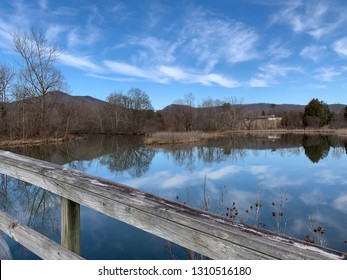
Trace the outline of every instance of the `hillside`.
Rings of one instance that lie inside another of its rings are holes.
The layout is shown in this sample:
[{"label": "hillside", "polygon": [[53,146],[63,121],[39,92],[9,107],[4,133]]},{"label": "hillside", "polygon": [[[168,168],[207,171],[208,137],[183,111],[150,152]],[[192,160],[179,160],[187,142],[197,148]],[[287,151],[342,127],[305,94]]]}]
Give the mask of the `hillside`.
[{"label": "hillside", "polygon": [[[256,115],[260,115],[264,112],[267,115],[278,114],[284,111],[293,111],[304,112],[305,105],[290,104],[282,104],[260,103],[252,103],[248,104],[241,104],[239,105],[246,114]],[[166,113],[173,113],[179,111],[183,111],[181,110],[188,106],[185,105],[171,104],[160,110],[157,112]],[[347,106],[343,104],[328,104],[331,111],[337,113]],[[195,107],[193,109],[193,114],[197,112],[201,108]],[[216,110],[222,109],[220,107],[212,107]]]}]

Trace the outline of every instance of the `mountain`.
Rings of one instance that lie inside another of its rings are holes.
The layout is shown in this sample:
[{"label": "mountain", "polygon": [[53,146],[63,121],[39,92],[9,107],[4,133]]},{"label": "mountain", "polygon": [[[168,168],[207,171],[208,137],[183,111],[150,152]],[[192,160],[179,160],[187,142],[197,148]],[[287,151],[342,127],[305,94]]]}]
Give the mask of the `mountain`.
[{"label": "mountain", "polygon": [[[306,105],[290,104],[282,104],[260,103],[252,103],[248,104],[241,104],[239,105],[246,114],[247,115],[259,115],[263,114],[270,115],[277,115],[285,111],[293,111],[304,112]],[[172,113],[182,111],[188,107],[187,105],[170,104],[172,105],[167,106],[161,110],[158,111],[161,113]],[[343,104],[328,104],[331,111],[335,113],[338,113],[347,106]],[[193,107],[192,110],[193,114],[197,113],[201,109],[197,107]],[[220,110],[222,108],[219,106],[217,107],[212,107],[216,110]]]}]

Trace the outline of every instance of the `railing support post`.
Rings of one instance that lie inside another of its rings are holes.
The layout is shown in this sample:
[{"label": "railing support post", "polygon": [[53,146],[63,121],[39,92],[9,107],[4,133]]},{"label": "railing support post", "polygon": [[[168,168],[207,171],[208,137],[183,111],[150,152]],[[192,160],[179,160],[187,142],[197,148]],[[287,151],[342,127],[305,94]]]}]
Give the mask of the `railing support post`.
[{"label": "railing support post", "polygon": [[62,197],[61,200],[61,245],[75,253],[80,255],[80,204],[74,202],[68,199]]}]

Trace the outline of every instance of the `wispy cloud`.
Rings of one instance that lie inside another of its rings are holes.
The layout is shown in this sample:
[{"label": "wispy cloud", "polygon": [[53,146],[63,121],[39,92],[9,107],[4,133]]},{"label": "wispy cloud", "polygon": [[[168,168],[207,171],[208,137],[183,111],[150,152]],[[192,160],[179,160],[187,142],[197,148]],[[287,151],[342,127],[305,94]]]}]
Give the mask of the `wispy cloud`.
[{"label": "wispy cloud", "polygon": [[294,53],[288,48],[286,43],[282,43],[281,41],[277,40],[273,40],[268,47],[266,52],[270,59],[274,60],[278,60],[289,57]]},{"label": "wispy cloud", "polygon": [[239,82],[229,77],[214,73],[207,74],[195,72],[195,69],[185,69],[178,66],[156,65],[158,66],[150,67],[148,66],[144,68],[135,66],[131,64],[125,62],[105,60],[104,63],[105,66],[110,75],[115,74],[142,79],[155,81],[161,83],[167,83],[175,81],[188,84],[196,83],[208,86],[214,85],[218,85],[224,87],[231,88],[239,86]]},{"label": "wispy cloud", "polygon": [[290,66],[273,63],[270,63],[260,66],[259,70],[260,72],[254,77],[248,83],[250,87],[267,87],[271,85],[276,84],[279,77],[285,77],[290,73],[295,72],[299,73],[303,71],[301,67],[294,66]]},{"label": "wispy cloud", "polygon": [[149,79],[153,77],[153,76],[148,73],[148,71],[144,71],[144,70],[136,66],[123,62],[117,61],[106,60],[105,59],[104,64],[111,73],[114,73],[129,76]]},{"label": "wispy cloud", "polygon": [[76,16],[78,13],[78,9],[69,7],[62,6],[52,10],[51,13],[52,14],[55,16],[62,17],[67,17]]},{"label": "wispy cloud", "polygon": [[342,195],[337,198],[333,201],[333,206],[337,209],[343,212],[343,213],[347,213],[347,194],[343,194],[345,195]]},{"label": "wispy cloud", "polygon": [[305,48],[301,50],[300,55],[302,57],[306,59],[309,59],[315,62],[318,62],[323,56],[324,55],[327,48],[325,46],[309,45],[311,46],[306,46]]},{"label": "wispy cloud", "polygon": [[48,6],[48,5],[47,1],[49,0],[38,0],[39,7],[43,10],[46,10]]},{"label": "wispy cloud", "polygon": [[60,63],[89,72],[95,72],[97,73],[104,72],[103,68],[93,62],[92,61],[90,57],[86,56],[79,56],[63,52],[62,52],[60,56]]},{"label": "wispy cloud", "polygon": [[329,82],[333,81],[336,76],[340,76],[343,72],[340,70],[336,69],[336,67],[323,67],[325,68],[320,68],[316,70],[316,73],[315,78],[325,82]]},{"label": "wispy cloud", "polygon": [[134,36],[129,39],[127,44],[120,45],[124,48],[131,46],[135,46],[136,50],[131,59],[136,63],[147,64],[166,64],[174,62],[176,60],[175,56],[175,52],[177,48],[177,43],[162,39],[149,35],[148,36],[134,37]]},{"label": "wispy cloud", "polygon": [[339,182],[343,182],[343,178],[339,175],[338,175],[332,170],[326,169],[328,170],[322,170],[316,176],[317,180],[315,181],[320,184],[329,185],[335,185]]},{"label": "wispy cloud", "polygon": [[258,57],[258,53],[256,49],[259,40],[259,36],[253,28],[247,26],[242,23],[219,18],[215,18],[202,9],[196,9],[188,14],[181,33],[180,38],[181,43],[187,53],[195,56],[199,63],[203,64],[207,69],[211,69],[217,64],[222,62],[237,63],[254,59]]},{"label": "wispy cloud", "polygon": [[335,8],[327,2],[323,1],[311,1],[298,0],[294,1],[288,1],[279,12],[272,16],[271,20],[271,24],[278,23],[289,25],[295,33],[306,33],[316,39],[322,38],[323,36],[328,35],[339,28],[347,19],[347,18],[343,11]]},{"label": "wispy cloud", "polygon": [[14,28],[11,24],[9,24],[0,18],[0,47],[5,49],[7,50],[11,49],[12,43],[12,37],[11,33],[13,32]]},{"label": "wispy cloud", "polygon": [[347,36],[343,38],[334,42],[332,48],[333,46],[334,51],[338,54],[343,57],[347,57]]}]

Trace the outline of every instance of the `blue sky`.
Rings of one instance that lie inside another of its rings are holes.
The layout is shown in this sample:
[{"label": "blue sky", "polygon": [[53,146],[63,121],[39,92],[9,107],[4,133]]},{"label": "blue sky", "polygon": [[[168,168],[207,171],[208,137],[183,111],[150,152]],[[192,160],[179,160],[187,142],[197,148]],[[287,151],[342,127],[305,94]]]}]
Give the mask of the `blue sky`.
[{"label": "blue sky", "polygon": [[262,102],[307,104],[314,96],[326,102],[347,104],[347,2],[342,0],[311,1],[297,0],[235,0],[193,1],[183,0],[167,1],[155,0],[137,1],[133,0],[121,1],[102,0],[98,1],[80,0],[69,1],[37,0],[2,0],[0,8],[0,63],[12,63],[18,58],[12,51],[11,33],[19,27],[25,30],[35,27],[46,29],[49,39],[58,43],[63,48],[58,66],[62,71],[73,95],[88,95],[105,100],[110,93],[121,91],[125,93],[132,87],[140,88],[148,94],[155,109],[161,109],[190,92],[194,94],[196,106],[207,97],[224,100],[233,96],[244,103]]}]

